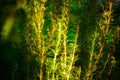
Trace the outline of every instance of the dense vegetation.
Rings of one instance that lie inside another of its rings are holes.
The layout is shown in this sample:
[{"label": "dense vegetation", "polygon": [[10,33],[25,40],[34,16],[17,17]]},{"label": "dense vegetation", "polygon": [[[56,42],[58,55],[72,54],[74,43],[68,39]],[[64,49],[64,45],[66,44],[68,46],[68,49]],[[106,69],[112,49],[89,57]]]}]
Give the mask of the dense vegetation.
[{"label": "dense vegetation", "polygon": [[120,62],[120,17],[119,12],[120,14],[120,8],[119,3],[111,0],[1,0],[0,3],[0,64],[1,80],[119,80],[120,78],[120,68],[119,70]]}]

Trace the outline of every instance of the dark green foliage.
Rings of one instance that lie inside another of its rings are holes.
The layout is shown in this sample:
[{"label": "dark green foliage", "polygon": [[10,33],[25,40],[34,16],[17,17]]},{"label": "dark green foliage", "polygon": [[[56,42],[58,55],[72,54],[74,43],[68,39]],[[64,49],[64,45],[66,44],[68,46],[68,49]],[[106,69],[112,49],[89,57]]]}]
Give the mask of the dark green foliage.
[{"label": "dark green foliage", "polygon": [[[5,2],[0,1],[0,31],[2,31],[3,27],[5,21],[10,14],[14,15],[15,21],[7,39],[4,42],[4,40],[0,33],[0,62],[1,60],[0,66],[1,76],[2,74],[1,80],[40,80],[40,74],[41,74],[40,70],[42,70],[43,80],[47,80],[48,78],[53,79],[53,75],[54,73],[54,78],[59,80],[66,79],[67,74],[63,73],[64,72],[68,73],[72,62],[72,68],[70,71],[70,80],[76,80],[74,79],[81,80],[119,80],[119,76],[120,70],[119,68],[120,64],[120,27],[120,17],[119,13],[120,7],[119,5],[113,5],[112,14],[103,13],[109,11],[109,2],[108,0],[97,2],[97,0],[70,0],[70,5],[64,5],[68,1],[60,0],[47,0],[44,7],[45,7],[43,18],[40,17],[39,13],[42,13],[42,9],[36,13],[35,10],[39,10],[37,5],[41,5],[45,2],[42,3],[36,0],[32,2],[31,0],[27,4],[25,9],[19,9],[12,13],[8,14],[6,10],[2,10],[6,7],[1,4]],[[42,26],[40,28],[40,33],[38,33],[38,26],[41,22]],[[66,48],[67,59],[65,63],[65,49]],[[61,12],[64,8],[68,11]],[[8,4],[14,5],[14,1]],[[78,30],[78,38],[75,37]],[[74,51],[75,43],[76,43],[75,53]],[[65,69],[63,66],[63,64],[67,66]],[[107,21],[110,17],[110,23]],[[73,57],[72,53],[76,54]],[[74,58],[73,63],[71,58]],[[108,26],[108,33],[107,30],[107,25]],[[66,46],[64,45],[66,40]],[[65,30],[66,26],[68,28]],[[40,39],[38,38],[40,34]],[[38,42],[41,40],[41,43]],[[68,24],[66,23],[68,20]],[[80,75],[78,74],[80,71]],[[6,5],[9,3],[5,4]],[[36,1],[36,5],[35,4]]]}]

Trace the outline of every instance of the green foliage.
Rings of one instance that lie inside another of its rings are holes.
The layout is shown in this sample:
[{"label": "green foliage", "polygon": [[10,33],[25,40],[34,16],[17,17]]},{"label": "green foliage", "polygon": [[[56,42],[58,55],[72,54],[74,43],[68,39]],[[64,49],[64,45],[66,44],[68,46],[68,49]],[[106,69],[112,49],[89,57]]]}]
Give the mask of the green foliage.
[{"label": "green foliage", "polygon": [[[14,25],[13,30],[10,26],[13,20],[15,16],[11,16],[6,19],[9,19],[5,21],[5,25],[3,25],[2,35],[4,39],[12,36],[9,36],[12,30],[15,31],[12,33],[16,35],[12,37],[13,42],[17,42],[18,47],[16,49],[20,49],[20,53],[18,57],[20,57],[20,59],[17,64],[13,64],[16,66],[12,68],[11,74],[12,72],[12,80],[68,80],[108,80],[110,76],[111,76],[114,69],[119,62],[117,63],[116,57],[114,57],[116,49],[115,51],[114,45],[115,47],[118,42],[119,44],[119,27],[116,29],[112,27],[117,27],[113,24],[112,19],[117,16],[116,15],[112,13],[112,2],[106,1],[107,4],[103,4],[101,3],[103,7],[103,11],[99,4],[96,4],[95,0],[65,0],[67,1],[61,0],[56,0],[58,1],[50,0],[44,0],[38,1],[39,0],[35,0],[31,1],[28,1],[28,4],[27,4],[25,9],[21,9],[15,12],[19,15],[19,17]],[[6,54],[7,55],[6,57],[10,58],[10,55]],[[13,54],[11,55],[16,56],[17,54]],[[10,51],[12,52],[14,53],[14,51]],[[21,75],[19,78],[19,74]]]}]

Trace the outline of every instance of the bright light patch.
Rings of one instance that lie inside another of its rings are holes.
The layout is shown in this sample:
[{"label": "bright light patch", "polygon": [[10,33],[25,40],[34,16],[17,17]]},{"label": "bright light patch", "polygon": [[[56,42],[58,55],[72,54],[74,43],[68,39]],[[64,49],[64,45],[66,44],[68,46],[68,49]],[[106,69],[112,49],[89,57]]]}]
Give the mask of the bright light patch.
[{"label": "bright light patch", "polygon": [[1,35],[2,33],[2,39],[4,39],[4,40],[8,38],[8,34],[9,35],[11,30],[13,26],[14,20],[15,22],[14,16],[9,16],[6,20],[3,26],[3,29]]}]

